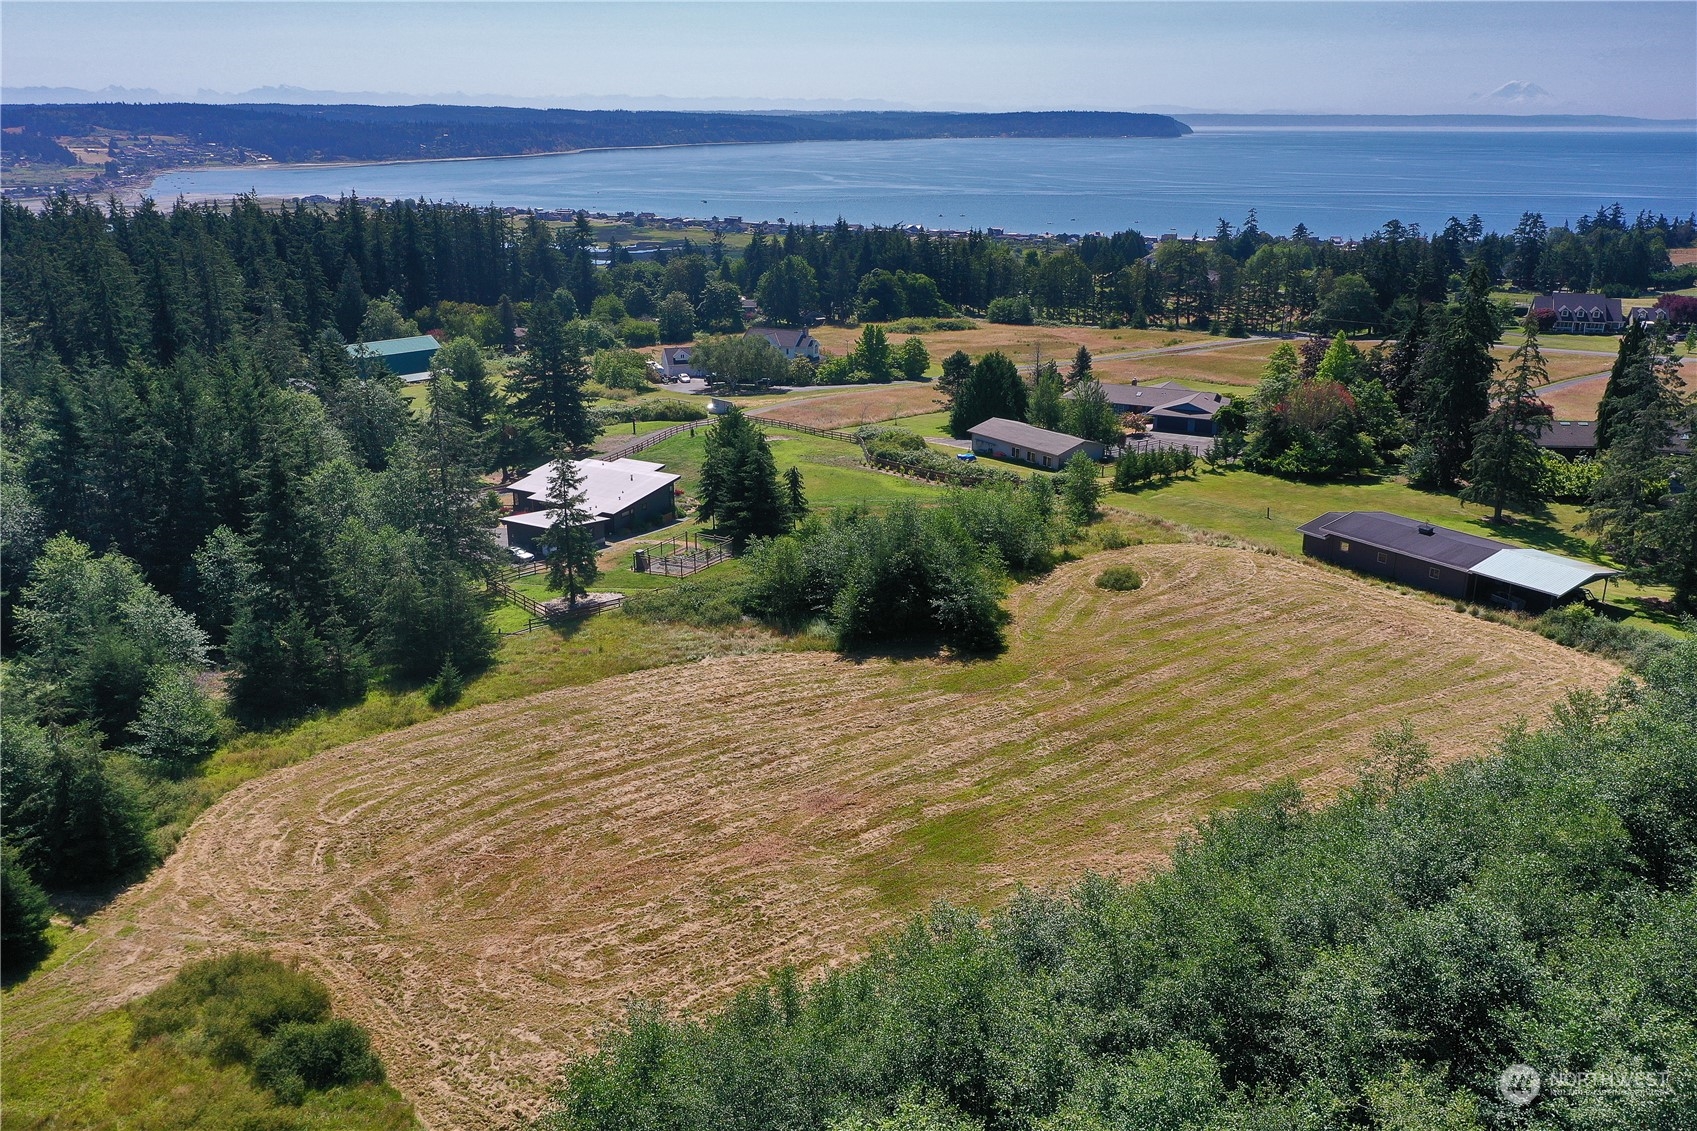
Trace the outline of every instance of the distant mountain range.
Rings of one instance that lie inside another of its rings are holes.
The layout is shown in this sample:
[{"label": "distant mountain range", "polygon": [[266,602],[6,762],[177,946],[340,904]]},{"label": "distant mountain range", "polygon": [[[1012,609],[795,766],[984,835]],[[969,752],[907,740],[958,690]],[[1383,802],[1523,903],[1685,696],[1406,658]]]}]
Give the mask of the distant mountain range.
[{"label": "distant mountain range", "polygon": [[1254,114],[1186,113],[1181,115],[1183,121],[1196,128],[1223,127],[1387,128],[1473,127],[1478,128],[1675,128],[1697,125],[1697,119],[1656,119],[1602,115],[1468,113],[1414,115],[1337,115],[1258,113]]}]

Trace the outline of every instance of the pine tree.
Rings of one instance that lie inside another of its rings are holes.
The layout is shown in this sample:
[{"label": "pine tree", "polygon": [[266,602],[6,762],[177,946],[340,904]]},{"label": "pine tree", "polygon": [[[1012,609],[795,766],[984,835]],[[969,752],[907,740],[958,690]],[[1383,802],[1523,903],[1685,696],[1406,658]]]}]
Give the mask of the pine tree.
[{"label": "pine tree", "polygon": [[708,430],[705,439],[705,457],[702,465],[700,518],[713,520],[717,530],[729,538],[739,553],[751,538],[774,536],[786,532],[791,524],[791,516],[773,457],[764,434],[741,410],[733,407]]},{"label": "pine tree", "polygon": [[785,474],[786,509],[791,523],[798,523],[807,514],[809,509],[805,494],[803,476],[798,466],[792,465]]},{"label": "pine tree", "polygon": [[548,588],[565,592],[570,605],[587,593],[586,586],[594,581],[599,574],[594,536],[590,529],[595,517],[588,512],[584,497],[582,473],[567,455],[561,454],[553,464],[548,495],[553,520],[539,540],[548,564]]},{"label": "pine tree", "polygon": [[1446,309],[1421,352],[1415,375],[1417,402],[1412,413],[1418,447],[1409,467],[1410,480],[1420,487],[1452,488],[1471,457],[1475,425],[1490,413],[1490,383],[1498,364],[1489,351],[1499,337],[1496,315],[1488,299],[1489,279],[1477,265],[1459,301]]},{"label": "pine tree", "polygon": [[554,442],[574,449],[588,446],[600,429],[585,407],[582,386],[589,376],[581,336],[575,326],[565,324],[551,302],[534,304],[523,357],[517,365],[513,383],[516,389],[515,409],[535,420],[540,430]]},{"label": "pine tree", "polygon": [[1028,423],[1040,428],[1055,430],[1061,428],[1065,405],[1063,398],[1063,378],[1051,361],[1039,368],[1033,386],[1027,417]]},{"label": "pine tree", "polygon": [[1093,360],[1090,351],[1084,346],[1080,344],[1065,379],[1065,387],[1070,390],[1075,388],[1084,380],[1091,377]]},{"label": "pine tree", "polygon": [[1679,360],[1671,355],[1658,355],[1651,347],[1634,351],[1623,371],[1623,384],[1630,392],[1617,402],[1611,446],[1600,456],[1603,468],[1588,505],[1584,528],[1600,534],[1604,545],[1630,570],[1638,570],[1651,560],[1658,543],[1658,527],[1665,524],[1661,508],[1670,473],[1679,465],[1666,450],[1677,425],[1690,419],[1690,408],[1685,404]]},{"label": "pine tree", "polygon": [[1464,500],[1493,506],[1493,522],[1501,522],[1505,507],[1528,508],[1541,501],[1543,454],[1537,438],[1549,423],[1550,411],[1533,390],[1548,382],[1548,372],[1538,344],[1537,324],[1529,318],[1525,324],[1526,340],[1510,357],[1510,370],[1493,382],[1491,398],[1494,408],[1475,428],[1473,454],[1468,466],[1469,484],[1460,494]]},{"label": "pine tree", "polygon": [[1622,337],[1610,375],[1597,409],[1596,444],[1598,453],[1606,451],[1614,440],[1617,431],[1622,431],[1623,417],[1629,417],[1634,411],[1634,403],[1644,390],[1640,383],[1649,372],[1643,363],[1650,354],[1652,344],[1639,322],[1630,324]]}]

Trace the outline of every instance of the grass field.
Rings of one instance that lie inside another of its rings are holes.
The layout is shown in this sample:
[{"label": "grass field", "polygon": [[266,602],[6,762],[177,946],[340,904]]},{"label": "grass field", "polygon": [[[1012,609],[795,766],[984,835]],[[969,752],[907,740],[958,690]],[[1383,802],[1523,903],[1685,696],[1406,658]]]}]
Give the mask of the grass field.
[{"label": "grass field", "polygon": [[[858,446],[770,426],[765,429],[780,473],[795,465],[801,469],[810,506],[817,508],[858,505],[881,506],[899,499],[934,500],[940,490],[932,485],[866,469]],[[693,437],[683,433],[642,452],[637,458],[665,463],[668,471],[682,476],[681,488],[691,496],[697,495],[701,465],[705,455],[705,427]]]},{"label": "grass field", "polygon": [[[320,755],[227,795],[156,874],[85,924],[49,968],[6,995],[10,1077],[27,1081],[73,1018],[97,1025],[108,1009],[162,982],[188,957],[242,944],[300,960],[331,986],[337,1009],[370,1028],[394,1082],[431,1127],[484,1127],[532,1113],[564,1061],[635,995],[704,1006],[781,962],[812,972],[862,953],[871,937],[939,896],[982,907],[1088,869],[1132,875],[1154,866],[1193,820],[1283,776],[1322,796],[1349,782],[1374,730],[1410,719],[1446,761],[1478,750],[1517,715],[1539,716],[1570,687],[1603,687],[1617,669],[1529,634],[1281,556],[1175,543],[1094,554],[1014,593],[1011,650],[993,662],[848,658],[816,653],[708,659],[456,713]],[[1133,564],[1146,581],[1138,592],[1112,593],[1091,583],[1106,564]]]},{"label": "grass field", "polygon": [[[1034,362],[1040,350],[1043,360],[1055,360],[1064,370],[1082,343],[1094,354],[1146,350],[1187,343],[1218,341],[1203,332],[1123,329],[1110,331],[1088,326],[1019,326],[979,322],[975,330],[918,333],[935,364],[956,350],[962,350],[975,358],[998,349],[1023,366]],[[810,331],[831,354],[845,355],[856,346],[862,329],[822,325]],[[897,346],[910,335],[891,334],[891,346]]]},{"label": "grass field", "polygon": [[859,425],[933,413],[942,401],[934,384],[901,382],[887,385],[872,385],[844,390],[812,392],[800,391],[789,394],[786,400],[761,406],[760,411],[782,419],[819,428],[852,430]]}]

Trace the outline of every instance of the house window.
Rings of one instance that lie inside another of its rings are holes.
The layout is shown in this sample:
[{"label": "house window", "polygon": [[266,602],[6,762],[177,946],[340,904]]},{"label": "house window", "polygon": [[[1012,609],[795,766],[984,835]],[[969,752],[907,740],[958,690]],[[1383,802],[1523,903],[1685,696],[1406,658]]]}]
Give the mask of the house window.
[{"label": "house window", "polygon": [[1429,568],[1428,572],[1429,578],[1436,580],[1441,578],[1441,571],[1439,568],[1434,566]]},{"label": "house window", "polygon": [[1381,564],[1388,564],[1388,554],[1385,552],[1379,552],[1377,555],[1377,562]]},{"label": "house window", "polygon": [[1339,541],[1339,548],[1340,552],[1347,553],[1350,549],[1350,543],[1346,541]]}]

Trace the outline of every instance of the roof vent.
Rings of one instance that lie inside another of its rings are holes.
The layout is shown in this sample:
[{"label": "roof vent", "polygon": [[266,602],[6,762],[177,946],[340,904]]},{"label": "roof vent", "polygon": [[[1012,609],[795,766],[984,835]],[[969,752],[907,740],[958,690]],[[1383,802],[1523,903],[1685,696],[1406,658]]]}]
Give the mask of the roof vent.
[{"label": "roof vent", "polygon": [[1421,535],[1432,536],[1435,532],[1434,527],[1428,524],[1421,524],[1416,528]]}]

